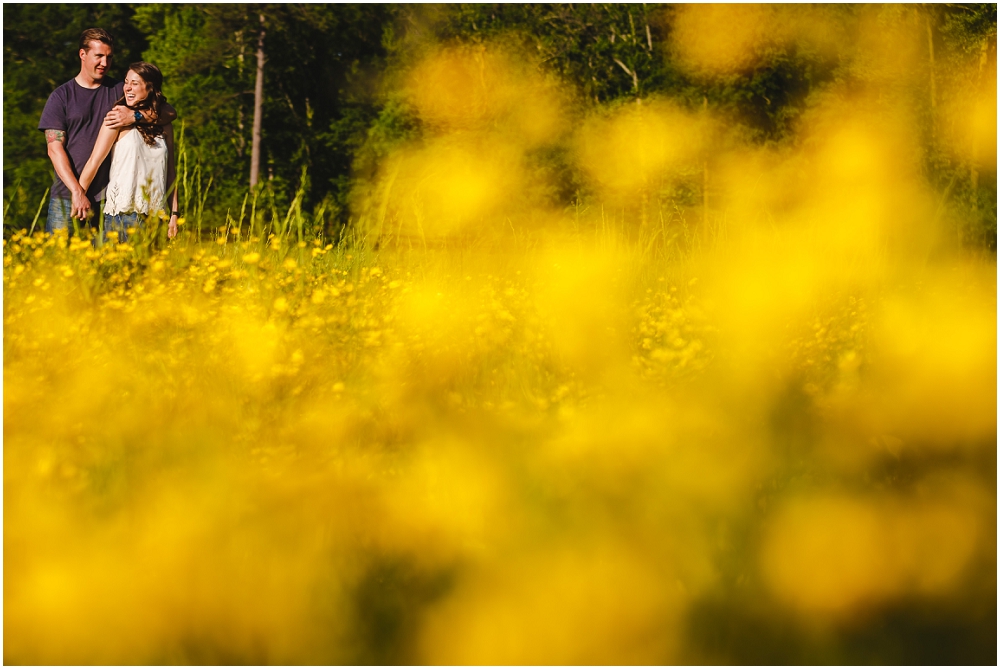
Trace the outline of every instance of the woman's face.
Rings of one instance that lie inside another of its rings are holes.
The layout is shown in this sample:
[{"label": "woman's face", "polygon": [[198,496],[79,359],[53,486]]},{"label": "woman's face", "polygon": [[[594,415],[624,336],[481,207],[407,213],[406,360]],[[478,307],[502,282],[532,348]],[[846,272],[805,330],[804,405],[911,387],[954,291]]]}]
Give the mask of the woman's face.
[{"label": "woman's face", "polygon": [[149,86],[138,74],[129,69],[124,81],[124,89],[125,101],[128,106],[133,106],[137,103],[143,101],[149,94]]}]

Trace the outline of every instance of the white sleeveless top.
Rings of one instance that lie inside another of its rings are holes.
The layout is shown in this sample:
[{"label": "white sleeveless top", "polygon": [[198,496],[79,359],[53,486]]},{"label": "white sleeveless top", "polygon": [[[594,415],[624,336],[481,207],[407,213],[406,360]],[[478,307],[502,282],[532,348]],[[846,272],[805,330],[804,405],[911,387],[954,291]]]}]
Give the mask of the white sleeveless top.
[{"label": "white sleeveless top", "polygon": [[153,146],[148,145],[137,130],[132,129],[117,140],[113,148],[113,154],[104,210],[107,214],[115,214],[136,212],[146,214],[154,213],[163,206],[166,183],[167,149],[164,136],[157,137]]}]

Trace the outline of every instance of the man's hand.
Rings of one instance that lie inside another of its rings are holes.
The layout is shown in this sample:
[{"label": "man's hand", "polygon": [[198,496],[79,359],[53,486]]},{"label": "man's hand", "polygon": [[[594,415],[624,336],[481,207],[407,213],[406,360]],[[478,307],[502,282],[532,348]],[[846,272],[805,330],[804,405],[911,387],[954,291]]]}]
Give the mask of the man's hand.
[{"label": "man's hand", "polygon": [[168,225],[168,229],[167,233],[170,240],[176,237],[178,233],[178,217],[175,215],[171,215]]},{"label": "man's hand", "polygon": [[120,105],[115,107],[106,114],[104,121],[104,126],[114,129],[121,129],[133,125],[135,121],[133,111],[124,106]]},{"label": "man's hand", "polygon": [[91,206],[84,189],[79,182],[74,172],[64,146],[66,131],[58,129],[46,129],[45,133],[47,144],[47,152],[57,176],[70,192],[71,196],[71,215],[82,220],[87,216]]},{"label": "man's hand", "polygon": [[72,210],[72,216],[81,220],[88,218],[91,208],[90,202],[85,192],[82,190],[73,190],[71,194],[72,198],[71,206]]}]

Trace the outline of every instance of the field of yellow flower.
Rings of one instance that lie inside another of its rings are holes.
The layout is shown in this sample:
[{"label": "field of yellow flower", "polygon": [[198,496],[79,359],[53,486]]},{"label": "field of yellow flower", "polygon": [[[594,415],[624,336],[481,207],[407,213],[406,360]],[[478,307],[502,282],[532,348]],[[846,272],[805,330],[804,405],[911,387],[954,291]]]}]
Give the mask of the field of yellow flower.
[{"label": "field of yellow flower", "polygon": [[996,263],[953,254],[934,258],[785,231],[741,235],[671,259],[617,235],[535,231],[506,244],[411,250],[223,236],[218,244],[144,239],[97,248],[88,241],[17,232],[4,242],[4,661],[10,663],[577,663],[990,662],[996,647]]}]

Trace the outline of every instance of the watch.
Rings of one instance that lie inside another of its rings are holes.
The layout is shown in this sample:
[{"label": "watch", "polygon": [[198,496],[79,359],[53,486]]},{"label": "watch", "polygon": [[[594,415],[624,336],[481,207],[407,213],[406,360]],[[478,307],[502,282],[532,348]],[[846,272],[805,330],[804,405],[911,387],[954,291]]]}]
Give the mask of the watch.
[{"label": "watch", "polygon": [[144,119],[141,113],[137,110],[135,110],[134,113],[134,120],[136,124],[138,124],[144,121]]}]

